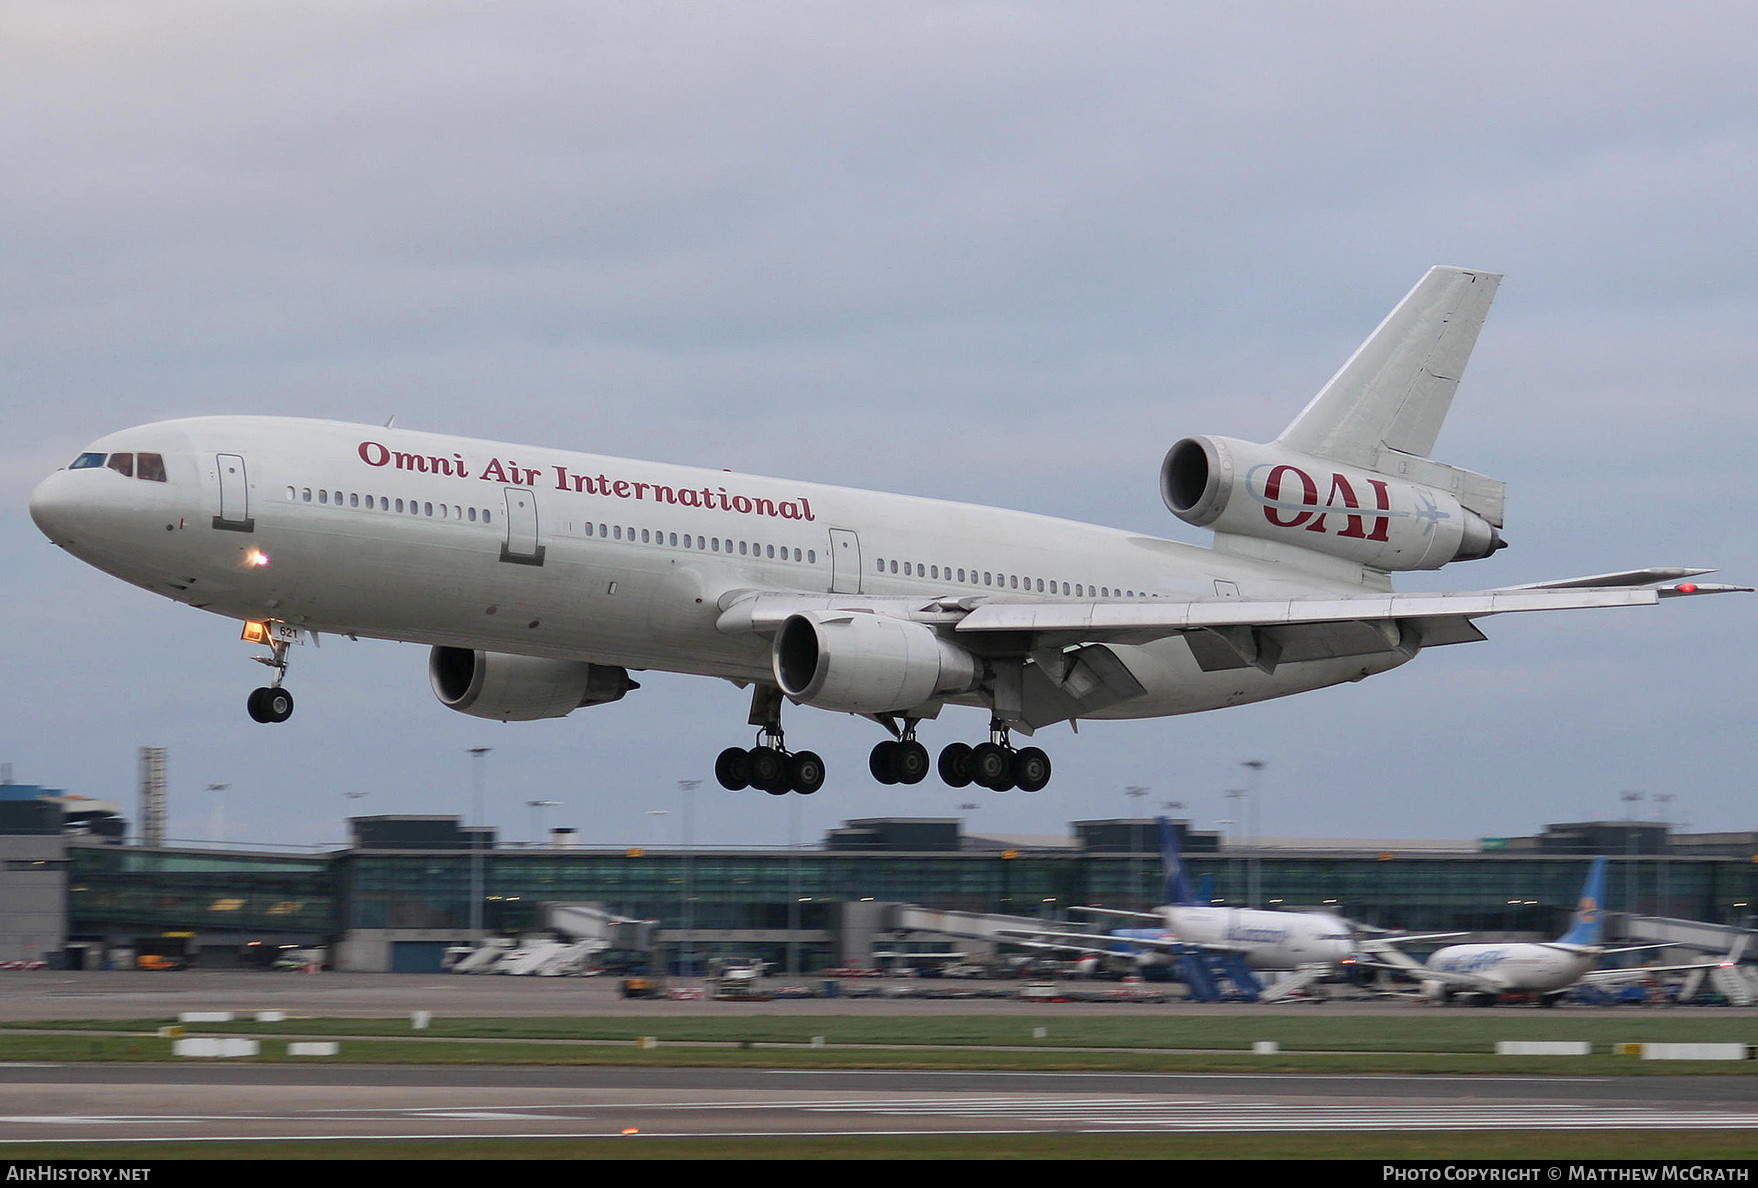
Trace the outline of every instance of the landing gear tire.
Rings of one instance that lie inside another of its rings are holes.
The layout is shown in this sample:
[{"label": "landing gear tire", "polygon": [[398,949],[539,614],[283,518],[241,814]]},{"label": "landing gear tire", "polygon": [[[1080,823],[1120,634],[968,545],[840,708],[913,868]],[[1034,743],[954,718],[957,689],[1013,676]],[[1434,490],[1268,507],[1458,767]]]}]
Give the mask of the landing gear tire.
[{"label": "landing gear tire", "polygon": [[1041,791],[1048,783],[1051,776],[1051,763],[1046,753],[1034,746],[1018,750],[1012,757],[1011,769],[1014,783],[1021,791],[1031,793]]},{"label": "landing gear tire", "polygon": [[1005,792],[1014,786],[1012,758],[1010,751],[999,743],[987,742],[974,747],[972,756],[973,782],[992,791]]},{"label": "landing gear tire", "polygon": [[748,752],[744,748],[730,747],[721,752],[715,763],[715,777],[723,788],[732,791],[740,791],[751,786]]},{"label": "landing gear tire", "polygon": [[970,745],[954,741],[942,749],[938,761],[938,773],[942,781],[950,787],[961,788],[970,785],[974,779],[973,749]]},{"label": "landing gear tire", "polygon": [[805,795],[810,795],[818,791],[823,785],[826,775],[825,764],[815,752],[806,751],[789,755],[786,762],[788,781],[792,791]]},{"label": "landing gear tire", "polygon": [[896,744],[891,757],[892,767],[898,783],[909,785],[918,784],[924,780],[932,768],[932,762],[925,745],[911,739],[907,739]]},{"label": "landing gear tire", "polygon": [[925,746],[911,737],[900,740],[885,740],[875,746],[870,754],[869,765],[871,774],[879,783],[913,785],[922,782],[933,768],[933,762]]},{"label": "landing gear tire", "polygon": [[280,687],[263,687],[252,691],[247,700],[247,711],[252,719],[260,723],[277,723],[286,721],[292,714],[295,703],[290,692]]},{"label": "landing gear tire", "polygon": [[869,756],[869,768],[871,776],[879,783],[889,785],[898,783],[891,757],[899,743],[892,740],[886,740],[874,745]]},{"label": "landing gear tire", "polygon": [[787,758],[779,749],[767,746],[759,746],[750,750],[748,758],[750,785],[773,795],[782,795],[790,791]]}]

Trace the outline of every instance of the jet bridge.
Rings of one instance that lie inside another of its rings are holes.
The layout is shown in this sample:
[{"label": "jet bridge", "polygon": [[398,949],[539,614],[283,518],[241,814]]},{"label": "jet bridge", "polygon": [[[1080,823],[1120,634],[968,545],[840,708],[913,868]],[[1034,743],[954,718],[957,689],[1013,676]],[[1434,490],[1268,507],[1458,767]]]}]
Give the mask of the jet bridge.
[{"label": "jet bridge", "polygon": [[651,952],[654,923],[621,917],[592,904],[550,903],[541,905],[546,932],[515,939],[502,937],[490,938],[473,947],[460,947],[452,952],[448,967],[453,973],[541,976],[575,976],[595,971],[600,955],[614,949]]},{"label": "jet bridge", "polygon": [[1689,1000],[1699,993],[1705,980],[1732,1005],[1747,1006],[1758,1004],[1758,980],[1749,968],[1740,964],[1742,957],[1751,951],[1755,932],[1751,929],[1666,917],[1628,916],[1625,920],[1625,935],[1639,942],[1669,944],[1701,954],[1706,958],[1726,958],[1728,964],[1710,969],[1689,971],[1680,988],[1680,1000]]}]

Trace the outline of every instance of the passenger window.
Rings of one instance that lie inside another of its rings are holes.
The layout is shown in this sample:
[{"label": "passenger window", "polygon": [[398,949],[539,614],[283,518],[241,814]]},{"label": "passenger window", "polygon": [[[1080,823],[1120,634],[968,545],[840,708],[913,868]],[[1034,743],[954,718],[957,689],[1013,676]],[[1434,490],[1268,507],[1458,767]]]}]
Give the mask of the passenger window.
[{"label": "passenger window", "polygon": [[167,481],[162,455],[155,453],[140,453],[137,459],[136,477],[148,481],[163,482]]},{"label": "passenger window", "polygon": [[109,468],[125,476],[132,477],[133,473],[133,454],[124,452],[110,455],[108,463]]}]

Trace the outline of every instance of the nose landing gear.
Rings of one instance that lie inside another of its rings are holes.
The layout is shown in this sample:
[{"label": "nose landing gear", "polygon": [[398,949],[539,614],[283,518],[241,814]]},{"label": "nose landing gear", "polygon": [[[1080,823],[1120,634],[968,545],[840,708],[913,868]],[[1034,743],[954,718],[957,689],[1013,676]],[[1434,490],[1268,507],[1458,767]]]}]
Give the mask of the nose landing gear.
[{"label": "nose landing gear", "polygon": [[287,721],[293,713],[294,701],[292,694],[281,686],[288,669],[287,651],[290,645],[300,641],[300,629],[278,622],[251,621],[246,623],[242,639],[269,647],[271,653],[269,657],[257,656],[251,658],[275,670],[271,684],[252,691],[247,700],[247,712],[252,719],[260,723],[277,723]]},{"label": "nose landing gear", "polygon": [[247,711],[252,719],[260,723],[277,723],[286,721],[292,715],[294,704],[291,693],[278,685],[259,688],[251,692],[247,700]]}]

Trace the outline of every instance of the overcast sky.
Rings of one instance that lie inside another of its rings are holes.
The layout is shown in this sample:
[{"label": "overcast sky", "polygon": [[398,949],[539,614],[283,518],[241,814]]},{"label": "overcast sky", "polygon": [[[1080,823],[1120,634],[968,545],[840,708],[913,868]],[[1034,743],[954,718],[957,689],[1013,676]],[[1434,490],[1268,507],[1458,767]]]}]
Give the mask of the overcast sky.
[{"label": "overcast sky", "polygon": [[[243,709],[263,673],[233,624],[114,581],[48,545],[25,513],[33,484],[107,431],[162,418],[235,411],[341,418],[1020,507],[1206,544],[1161,506],[1157,468],[1170,443],[1192,432],[1272,439],[1430,264],[1460,264],[1507,275],[1436,454],[1510,483],[1508,550],[1402,586],[1473,589],[1655,564],[1714,565],[1731,581],[1758,581],[1751,474],[1758,434],[1758,13],[1749,2],[1649,3],[795,3],[10,0],[0,8],[0,345],[0,560],[0,758],[16,779],[118,801],[135,817],[136,748],[168,747],[175,837],[299,845],[338,843],[346,813],[469,813],[472,746],[483,746],[488,810],[510,842],[567,824],[588,844],[779,844],[867,816],[966,816],[976,831],[1062,834],[1069,820],[1170,810],[1204,828],[1242,817],[1243,760],[1262,760],[1256,829],[1284,836],[1454,838],[1534,833],[1550,822],[1657,816],[1697,829],[1754,830],[1754,595],[1688,600],[1651,608],[1488,620],[1489,643],[1437,650],[1370,682],[1211,715],[1040,731],[1057,778],[1039,795],[872,784],[864,756],[880,732],[860,718],[795,709],[787,740],[825,755],[831,779],[814,798],[724,792],[711,779],[715,753],[751,741],[745,694],[723,682],[646,673],[629,699],[552,722],[501,725],[451,713],[430,695],[424,647],[338,640],[296,650],[292,722],[259,727]],[[922,730],[929,747],[984,734],[982,713],[955,709]]]}]

